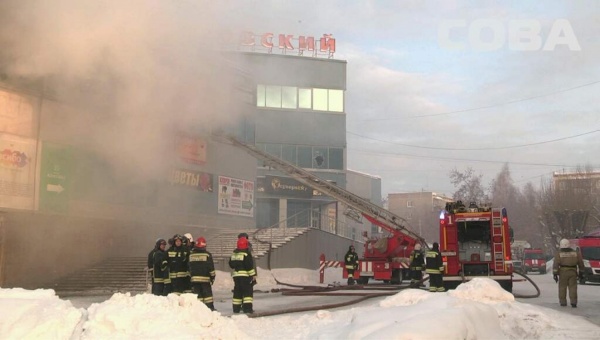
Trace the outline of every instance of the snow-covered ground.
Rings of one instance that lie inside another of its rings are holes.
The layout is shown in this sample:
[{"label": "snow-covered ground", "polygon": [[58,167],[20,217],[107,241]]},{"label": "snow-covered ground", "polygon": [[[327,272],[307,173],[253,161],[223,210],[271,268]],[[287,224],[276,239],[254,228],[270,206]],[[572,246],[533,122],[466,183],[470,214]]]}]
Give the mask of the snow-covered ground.
[{"label": "snow-covered ground", "polygon": [[[249,318],[245,315],[231,315],[230,291],[232,283],[228,273],[219,272],[214,287],[218,312],[211,312],[191,294],[156,297],[149,294],[134,295],[116,294],[105,300],[101,297],[74,298],[70,300],[59,299],[52,290],[0,289],[0,339],[153,339],[168,338],[193,339],[600,339],[600,328],[581,316],[571,315],[574,309],[546,308],[528,303],[541,298],[516,301],[512,295],[502,290],[496,282],[486,279],[474,280],[446,293],[432,293],[416,289],[406,289],[394,295],[365,301],[357,305],[331,310],[323,310],[259,318]],[[264,292],[274,288],[284,288],[277,285],[274,278],[287,283],[314,285],[318,282],[318,272],[301,269],[279,269],[272,272],[260,269],[259,284],[254,288]],[[298,297],[283,297],[276,293],[257,293],[255,295],[255,310],[259,312],[278,307],[284,301],[293,305]],[[326,282],[341,281],[340,273],[327,269]],[[516,289],[528,293],[529,288],[519,283]],[[552,280],[552,275],[541,275],[535,279]],[[600,287],[582,286],[591,289]]]}]

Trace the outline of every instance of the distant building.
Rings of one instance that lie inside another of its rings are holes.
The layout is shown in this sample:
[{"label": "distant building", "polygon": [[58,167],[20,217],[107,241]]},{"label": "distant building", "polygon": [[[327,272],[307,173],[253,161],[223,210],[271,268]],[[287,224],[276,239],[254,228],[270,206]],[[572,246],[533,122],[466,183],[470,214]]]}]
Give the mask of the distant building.
[{"label": "distant building", "polygon": [[392,193],[388,194],[388,210],[404,218],[407,222],[407,227],[424,237],[429,243],[439,241],[439,233],[438,224],[440,211],[444,208],[446,203],[454,200],[452,198],[433,192],[421,191],[423,192],[399,193]]},{"label": "distant building", "polygon": [[[380,177],[364,173],[348,169],[346,173],[347,189],[348,190],[357,195],[368,200],[372,203],[378,206],[382,207],[381,184],[381,179]],[[348,209],[348,207],[342,204],[340,209],[344,216],[341,220],[345,226],[347,234],[343,235],[355,240],[360,240],[362,233],[366,231],[370,235],[378,233],[378,227],[372,224],[363,218],[360,218],[360,222],[356,221],[352,211]]]},{"label": "distant building", "polygon": [[582,234],[588,232],[597,227],[597,221],[600,216],[598,212],[600,207],[600,172],[584,172],[564,173],[555,172],[552,179],[556,194],[561,203],[562,210],[555,213],[555,217],[559,220],[559,223],[569,225],[575,230]]}]

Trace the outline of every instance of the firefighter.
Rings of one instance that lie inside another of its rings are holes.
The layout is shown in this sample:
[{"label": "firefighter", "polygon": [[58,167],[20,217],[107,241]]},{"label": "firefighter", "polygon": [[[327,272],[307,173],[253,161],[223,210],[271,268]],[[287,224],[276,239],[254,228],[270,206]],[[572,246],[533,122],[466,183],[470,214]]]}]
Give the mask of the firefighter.
[{"label": "firefighter", "polygon": [[206,239],[203,237],[199,237],[192,250],[189,257],[188,267],[191,278],[192,292],[198,295],[198,300],[203,302],[211,311],[215,311],[213,299],[212,286],[215,280],[216,274],[212,254],[206,250]]},{"label": "firefighter", "polygon": [[168,292],[166,287],[170,284],[170,280],[168,260],[168,255],[165,250],[167,242],[163,239],[159,239],[156,243],[155,249],[152,253],[152,263],[153,267],[152,276],[152,294],[159,296],[166,296]]},{"label": "firefighter", "polygon": [[583,276],[584,266],[581,254],[577,251],[571,248],[569,240],[565,239],[562,239],[559,244],[560,248],[554,259],[553,269],[554,279],[559,285],[559,301],[561,306],[567,306],[567,301],[566,297],[568,288],[569,294],[569,299],[572,307],[577,308],[577,278],[582,278]]},{"label": "firefighter", "polygon": [[172,239],[172,244],[168,251],[171,283],[168,293],[172,292],[179,294],[183,293],[186,287],[186,283],[188,274],[187,267],[189,252],[187,248],[183,244],[183,236],[176,234]]},{"label": "firefighter", "polygon": [[442,277],[444,269],[441,254],[439,250],[439,244],[435,241],[431,250],[427,251],[425,255],[426,261],[426,273],[428,273],[430,278],[429,281],[430,282],[429,289],[430,292],[444,292],[443,279]]},{"label": "firefighter", "polygon": [[354,272],[358,267],[358,256],[353,245],[350,245],[348,250],[346,254],[345,255],[345,267],[347,271],[348,275],[347,285],[353,285],[355,284],[354,277]]},{"label": "firefighter", "polygon": [[424,266],[425,262],[423,253],[421,251],[421,244],[416,244],[413,251],[411,252],[410,257],[411,284],[411,286],[416,287],[417,285],[421,285],[421,280],[422,282],[423,275],[422,271],[424,270]]},{"label": "firefighter", "polygon": [[[183,239],[184,246],[186,247],[188,252],[188,256],[194,248],[195,244],[192,236],[191,233],[185,233]],[[189,272],[188,270],[186,278],[185,276],[184,289],[184,293],[192,293],[191,277]]]},{"label": "firefighter", "polygon": [[253,260],[248,252],[248,239],[244,237],[240,237],[237,241],[237,246],[230,258],[229,265],[233,270],[232,276],[234,281],[234,286],[232,304],[234,313],[244,312],[245,313],[253,313],[253,286],[256,282],[256,272],[254,268]]},{"label": "firefighter", "polygon": [[241,238],[246,238],[248,241],[248,247],[247,252],[252,260],[253,266],[254,269],[256,274],[255,275],[253,278],[253,285],[257,284],[256,283],[256,279],[257,271],[256,265],[254,261],[253,252],[253,246],[251,242],[249,240],[249,236],[247,233],[243,232],[243,233],[238,234],[238,239]]}]

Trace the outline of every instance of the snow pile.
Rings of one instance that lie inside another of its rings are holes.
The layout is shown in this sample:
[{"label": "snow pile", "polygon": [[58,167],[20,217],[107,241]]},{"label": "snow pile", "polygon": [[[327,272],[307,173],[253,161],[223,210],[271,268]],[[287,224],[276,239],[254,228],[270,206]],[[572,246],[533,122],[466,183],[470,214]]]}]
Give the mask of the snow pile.
[{"label": "snow pile", "polygon": [[386,298],[378,304],[382,307],[407,306],[415,304],[419,302],[428,299],[434,295],[426,291],[418,289],[407,289],[395,295]]},{"label": "snow pile", "polygon": [[74,308],[70,301],[61,300],[53,290],[40,290],[31,291],[19,288],[12,289],[0,289],[0,338],[5,339],[69,339],[82,320],[84,313],[83,309]]},{"label": "snow pile", "polygon": [[179,296],[172,294],[167,297],[159,297],[148,294],[137,295],[132,297],[128,294],[115,294],[108,301],[90,306],[88,319],[83,326],[84,330],[83,337],[87,339],[104,339],[117,337],[122,339],[163,338],[173,337],[187,339],[245,339],[249,336],[242,332],[230,318],[223,317],[218,313],[213,313],[202,303],[197,300],[197,296],[193,294],[183,294]]},{"label": "snow pile", "polygon": [[447,293],[451,296],[458,298],[487,303],[506,302],[514,302],[514,296],[503,289],[496,281],[486,278],[475,278],[470,281],[459,285],[455,290],[451,290]]}]

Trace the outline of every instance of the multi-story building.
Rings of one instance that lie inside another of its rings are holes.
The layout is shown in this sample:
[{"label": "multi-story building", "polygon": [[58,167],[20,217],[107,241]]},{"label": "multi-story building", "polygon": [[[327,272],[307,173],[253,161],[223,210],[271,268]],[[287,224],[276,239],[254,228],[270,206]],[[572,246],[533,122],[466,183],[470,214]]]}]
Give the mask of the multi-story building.
[{"label": "multi-story building", "polygon": [[440,212],[444,209],[447,202],[453,202],[452,198],[433,192],[421,191],[423,192],[399,193],[392,193],[388,194],[388,209],[406,220],[409,228],[424,237],[429,243],[439,241],[439,218]]},{"label": "multi-story building", "polygon": [[552,178],[555,195],[555,200],[560,209],[553,214],[563,226],[571,228],[583,234],[597,228],[600,208],[600,172],[592,171],[584,172],[563,173],[555,172]]}]

